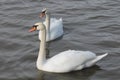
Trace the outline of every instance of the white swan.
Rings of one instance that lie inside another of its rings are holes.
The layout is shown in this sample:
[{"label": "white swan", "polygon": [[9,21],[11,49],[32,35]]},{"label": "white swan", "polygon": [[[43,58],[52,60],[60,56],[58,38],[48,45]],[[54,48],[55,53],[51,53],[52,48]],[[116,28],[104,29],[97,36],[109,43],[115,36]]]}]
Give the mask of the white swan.
[{"label": "white swan", "polygon": [[28,31],[31,32],[35,30],[40,30],[41,38],[40,48],[37,60],[37,64],[36,64],[38,69],[41,70],[50,72],[63,73],[73,71],[80,70],[84,68],[89,67],[93,65],[98,61],[102,59],[103,57],[107,56],[107,53],[99,56],[95,56],[97,55],[89,51],[82,51],[68,50],[60,53],[56,55],[49,59],[46,59],[46,40],[45,42],[46,38],[46,28],[43,23],[37,23]]},{"label": "white swan", "polygon": [[[47,37],[46,35],[46,41],[49,41],[54,40],[59,37],[63,35],[63,23],[62,18],[58,19],[54,18],[50,18],[50,14],[47,10],[45,7],[45,10],[44,8],[40,14],[41,19],[43,16],[46,16],[46,18],[44,22],[44,23],[46,27],[47,32],[46,30],[47,35],[46,33]],[[39,38],[41,41],[41,34],[39,34]],[[39,31],[39,33],[40,33],[40,32]]]}]

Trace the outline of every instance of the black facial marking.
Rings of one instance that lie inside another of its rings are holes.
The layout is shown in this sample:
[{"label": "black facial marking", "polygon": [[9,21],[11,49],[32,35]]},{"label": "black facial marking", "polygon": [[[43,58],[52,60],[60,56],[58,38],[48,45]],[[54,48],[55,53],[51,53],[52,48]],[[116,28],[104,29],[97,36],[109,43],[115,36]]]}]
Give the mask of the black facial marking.
[{"label": "black facial marking", "polygon": [[42,12],[43,13],[47,12],[46,11],[46,10]]},{"label": "black facial marking", "polygon": [[38,25],[35,25],[31,26],[37,28]]},{"label": "black facial marking", "polygon": [[39,25],[33,25],[33,27],[37,27]]}]

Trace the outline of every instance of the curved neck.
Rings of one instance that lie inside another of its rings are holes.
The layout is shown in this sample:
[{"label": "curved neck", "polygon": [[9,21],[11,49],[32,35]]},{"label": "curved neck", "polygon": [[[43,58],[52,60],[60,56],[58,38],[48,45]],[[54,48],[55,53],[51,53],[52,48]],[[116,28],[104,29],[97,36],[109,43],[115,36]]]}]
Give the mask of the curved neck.
[{"label": "curved neck", "polygon": [[41,36],[41,40],[40,45],[39,52],[37,60],[37,67],[40,68],[41,68],[44,63],[45,63],[46,59],[46,29],[45,29],[41,31],[40,30],[40,34],[43,36]]},{"label": "curved neck", "polygon": [[48,39],[50,39],[50,14],[48,13],[46,13],[46,19],[45,20],[46,24],[46,28],[48,35]]}]

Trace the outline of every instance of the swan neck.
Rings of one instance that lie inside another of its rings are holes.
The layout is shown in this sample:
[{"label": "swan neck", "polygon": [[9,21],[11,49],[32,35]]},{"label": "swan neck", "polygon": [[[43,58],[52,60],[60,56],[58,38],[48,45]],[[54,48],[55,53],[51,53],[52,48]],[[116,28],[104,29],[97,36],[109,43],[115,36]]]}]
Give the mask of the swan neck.
[{"label": "swan neck", "polygon": [[48,13],[46,13],[46,19],[45,20],[46,24],[46,28],[48,36],[48,39],[50,39],[50,14]]},{"label": "swan neck", "polygon": [[43,36],[41,36],[41,40],[40,44],[38,57],[37,60],[37,67],[40,69],[45,62],[46,60],[46,30],[43,30],[39,33]]},{"label": "swan neck", "polygon": [[50,25],[50,14],[48,13],[46,13],[46,17],[45,21],[47,22],[47,27],[51,26]]}]

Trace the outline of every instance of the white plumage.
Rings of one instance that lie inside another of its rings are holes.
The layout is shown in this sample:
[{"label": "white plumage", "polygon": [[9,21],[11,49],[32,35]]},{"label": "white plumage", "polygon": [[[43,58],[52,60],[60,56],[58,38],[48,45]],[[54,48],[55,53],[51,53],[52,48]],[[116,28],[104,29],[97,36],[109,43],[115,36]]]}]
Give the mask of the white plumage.
[{"label": "white plumage", "polygon": [[[46,59],[46,40],[45,42],[46,38],[46,29],[43,23],[37,23],[34,25],[37,25],[37,30],[40,30],[41,38],[40,49],[37,60],[36,64],[38,69],[41,70],[50,72],[63,73],[73,71],[80,70],[84,68],[89,67],[93,65],[100,60],[106,56],[107,56],[107,53],[99,56],[96,56],[96,54],[90,51],[86,51],[72,50],[68,50],[60,53],[56,55],[49,59]],[[32,31],[31,29],[30,31]]]},{"label": "white plumage", "polygon": [[60,73],[73,71],[80,70],[84,68],[89,67],[93,65],[98,61],[100,60],[107,55],[107,53],[102,56],[103,57],[99,56],[95,56],[97,55],[89,51],[81,51],[71,50],[67,50],[69,51],[65,51],[60,53],[59,54],[54,56],[46,61],[46,64],[44,64],[43,69],[44,71],[55,72]]},{"label": "white plumage", "polygon": [[[46,28],[46,39],[47,43],[49,41],[56,40],[54,39],[58,38],[63,35],[63,21],[61,17],[60,19],[52,18],[50,17],[50,13],[48,12],[46,8],[44,10],[43,8],[41,15],[40,13],[40,17],[46,16],[44,17],[46,17],[44,22],[43,22]],[[39,40],[41,40],[41,35],[39,31]]]},{"label": "white plumage", "polygon": [[[58,38],[63,35],[63,23],[62,18],[58,19],[54,18],[51,18],[50,21],[50,35],[47,30],[46,32],[46,40],[47,42],[50,41],[54,40]],[[44,21],[43,25],[44,24],[46,26],[47,26],[47,22]],[[39,38],[41,41],[41,35],[39,31]],[[49,34],[50,37],[48,37]]]}]

